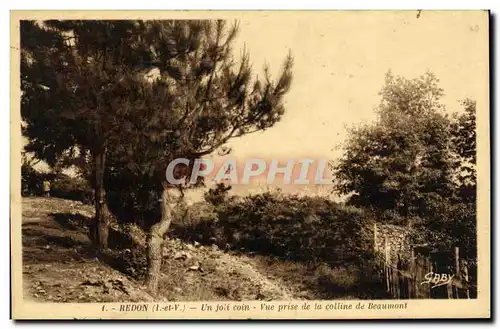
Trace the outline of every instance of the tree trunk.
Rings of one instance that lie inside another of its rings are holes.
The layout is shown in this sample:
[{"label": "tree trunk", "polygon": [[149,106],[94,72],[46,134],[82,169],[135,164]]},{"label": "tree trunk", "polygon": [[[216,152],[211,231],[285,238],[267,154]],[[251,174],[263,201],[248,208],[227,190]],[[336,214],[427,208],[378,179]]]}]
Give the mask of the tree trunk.
[{"label": "tree trunk", "polygon": [[164,242],[164,238],[170,226],[173,215],[173,208],[177,200],[173,194],[165,184],[164,184],[161,201],[161,217],[160,221],[152,226],[149,233],[147,242],[148,268],[147,282],[148,290],[153,294],[157,293],[158,284],[162,262],[162,249]]},{"label": "tree trunk", "polygon": [[106,201],[104,185],[105,155],[105,149],[102,148],[93,154],[94,160],[94,184],[95,206],[95,213],[96,215],[94,223],[90,228],[90,236],[94,244],[98,246],[101,250],[108,249],[108,242],[110,219],[110,213]]}]

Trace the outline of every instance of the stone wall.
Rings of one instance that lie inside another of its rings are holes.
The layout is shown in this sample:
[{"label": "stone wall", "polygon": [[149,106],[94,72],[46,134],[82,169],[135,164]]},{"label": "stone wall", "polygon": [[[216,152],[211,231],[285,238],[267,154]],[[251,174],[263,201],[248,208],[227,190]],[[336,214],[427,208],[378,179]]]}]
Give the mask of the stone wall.
[{"label": "stone wall", "polygon": [[410,248],[409,234],[411,233],[410,228],[396,225],[375,223],[377,224],[373,224],[373,243],[374,251],[386,255],[386,248],[388,249],[388,253],[391,262],[397,262],[398,256],[403,259],[405,259],[409,257],[411,253],[411,246]]}]

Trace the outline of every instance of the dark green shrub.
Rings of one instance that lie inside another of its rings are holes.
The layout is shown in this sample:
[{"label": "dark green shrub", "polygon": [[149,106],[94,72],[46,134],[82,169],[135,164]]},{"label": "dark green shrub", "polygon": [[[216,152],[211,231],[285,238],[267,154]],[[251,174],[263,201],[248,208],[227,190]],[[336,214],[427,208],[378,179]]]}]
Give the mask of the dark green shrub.
[{"label": "dark green shrub", "polygon": [[53,175],[49,173],[44,173],[36,170],[32,166],[23,161],[21,169],[21,190],[22,196],[38,196],[43,194],[43,181],[52,179]]},{"label": "dark green shrub", "polygon": [[51,183],[51,196],[56,197],[72,200],[84,202],[89,204],[93,202],[93,190],[85,179],[78,177],[71,177],[64,174],[60,174],[55,177]]},{"label": "dark green shrub", "polygon": [[171,229],[170,236],[181,238],[189,242],[197,241],[197,242],[205,244],[211,244],[215,243],[221,246],[225,245],[222,234],[219,233],[219,226],[217,220],[216,208],[211,203],[201,201],[188,206],[184,205],[179,208],[171,225]]},{"label": "dark green shrub", "polygon": [[[296,260],[322,260],[330,263],[339,262],[359,257],[365,251],[369,249],[371,236],[367,230],[369,226],[363,213],[355,208],[345,207],[324,198],[301,197],[268,192],[243,198],[238,201],[226,202],[215,207],[216,219],[206,220],[194,225],[190,226],[190,230],[196,234],[201,242],[205,242],[210,234],[215,234],[209,241],[215,241],[219,244],[227,244],[234,249],[251,251]],[[187,235],[187,230],[182,233],[178,231],[180,235]]]}]

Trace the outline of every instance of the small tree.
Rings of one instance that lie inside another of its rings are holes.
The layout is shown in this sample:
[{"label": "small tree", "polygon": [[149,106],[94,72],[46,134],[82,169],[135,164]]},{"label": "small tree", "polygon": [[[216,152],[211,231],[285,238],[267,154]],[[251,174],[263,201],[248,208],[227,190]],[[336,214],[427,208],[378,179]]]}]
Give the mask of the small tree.
[{"label": "small tree", "polygon": [[[285,110],[283,100],[290,88],[292,77],[292,57],[287,55],[280,76],[273,81],[266,67],[264,71],[264,79],[253,76],[248,53],[245,49],[238,60],[234,58],[232,47],[239,28],[237,24],[229,26],[226,21],[157,21],[147,22],[146,38],[161,35],[159,42],[151,44],[152,60],[157,63],[154,76],[131,93],[130,97],[134,101],[122,106],[133,106],[136,111],[130,111],[122,132],[123,142],[112,151],[113,170],[118,174],[124,170],[129,172],[126,176],[149,184],[161,194],[161,218],[151,226],[148,241],[148,286],[152,292],[156,291],[162,259],[161,248],[173,217],[175,207],[183,195],[183,189],[203,185],[203,179],[192,180],[191,171],[195,161],[216,151],[227,154],[230,150],[224,145],[232,138],[264,130],[271,127],[279,121]],[[187,158],[191,163],[187,166],[176,166],[174,176],[184,182],[180,185],[171,184],[166,179],[165,170],[170,162],[177,158]],[[189,49],[173,59],[167,55],[180,49]]]},{"label": "small tree", "polygon": [[335,173],[337,190],[345,194],[352,194],[350,202],[365,207],[370,207],[382,212],[388,210],[395,211],[403,217],[422,216],[428,215],[435,203],[445,201],[453,192],[453,173],[454,167],[451,150],[451,121],[440,111],[443,107],[439,100],[443,92],[438,86],[438,79],[430,72],[412,81],[401,77],[395,77],[389,73],[381,92],[382,100],[378,110],[378,120],[373,125],[366,125],[352,129],[345,148],[344,156],[332,167]]},{"label": "small tree", "polygon": [[465,99],[461,103],[464,108],[464,112],[455,119],[453,123],[453,143],[457,157],[457,173],[459,189],[459,194],[462,200],[475,205],[476,201],[476,152],[476,102],[469,99]]}]

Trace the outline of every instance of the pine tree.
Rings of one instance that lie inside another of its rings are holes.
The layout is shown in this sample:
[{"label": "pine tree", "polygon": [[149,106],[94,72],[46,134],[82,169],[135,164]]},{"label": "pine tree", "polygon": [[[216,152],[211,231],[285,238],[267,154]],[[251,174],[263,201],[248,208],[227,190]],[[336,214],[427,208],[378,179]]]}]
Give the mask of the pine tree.
[{"label": "pine tree", "polygon": [[[172,21],[152,22],[146,35],[161,33],[168,38],[154,46],[154,61],[165,64],[157,66],[156,74],[142,88],[137,90],[133,105],[136,111],[131,112],[128,128],[124,129],[129,137],[115,151],[134,155],[130,157],[116,156],[126,161],[115,168],[131,168],[135,174],[151,177],[162,187],[161,219],[151,227],[148,242],[148,256],[149,262],[148,285],[151,291],[156,291],[162,256],[161,247],[171,222],[176,205],[183,194],[182,189],[203,184],[202,178],[192,183],[190,175],[194,161],[217,151],[227,154],[230,150],[225,144],[232,138],[264,130],[273,126],[279,121],[285,110],[283,100],[291,85],[293,60],[290,54],[286,57],[279,77],[273,81],[267,68],[264,69],[264,80],[253,75],[248,52],[244,49],[239,60],[234,57],[232,46],[239,28],[237,24],[229,25],[225,20],[211,21]],[[186,158],[190,160],[190,166],[177,168],[177,177],[184,179],[184,184],[175,187],[166,181],[165,171],[170,161],[176,158]],[[166,53],[172,49],[193,48],[181,56],[165,61]]]},{"label": "pine tree", "polygon": [[[169,20],[165,21],[48,21],[40,22],[24,21],[21,25],[22,61],[21,65],[22,101],[22,116],[26,124],[23,134],[31,140],[26,149],[53,164],[64,154],[71,153],[81,160],[81,167],[86,168],[88,157],[92,164],[92,180],[96,196],[96,219],[99,224],[98,239],[100,247],[106,248],[110,216],[105,197],[104,178],[111,172],[126,170],[138,177],[138,183],[153,179],[162,188],[161,219],[151,227],[148,243],[149,272],[148,285],[152,291],[156,291],[161,260],[161,245],[169,227],[176,202],[182,195],[182,190],[168,184],[165,178],[165,170],[169,162],[179,156],[194,160],[219,150],[227,153],[226,143],[232,138],[264,130],[276,124],[284,113],[283,97],[289,91],[292,78],[292,56],[287,56],[280,76],[273,81],[265,67],[263,80],[253,75],[248,52],[244,49],[239,59],[234,58],[232,46],[238,31],[238,25],[228,26],[226,21]],[[177,176],[189,180],[190,167],[177,171]],[[181,193],[174,197],[176,189]],[[112,167],[106,166],[109,159]]]},{"label": "pine tree", "polygon": [[50,164],[55,164],[63,153],[90,155],[92,166],[92,184],[95,192],[96,224],[92,226],[90,236],[102,248],[107,248],[108,230],[110,215],[106,203],[103,181],[106,165],[106,156],[109,148],[120,141],[120,132],[126,111],[134,110],[130,107],[122,107],[121,104],[130,102],[128,92],[136,89],[142,84],[141,77],[151,64],[151,53],[148,43],[141,37],[145,28],[144,23],[131,21],[109,21],[88,20],[84,21],[21,21],[21,56],[22,118],[26,124],[23,133],[29,140],[26,150],[45,160]]}]

